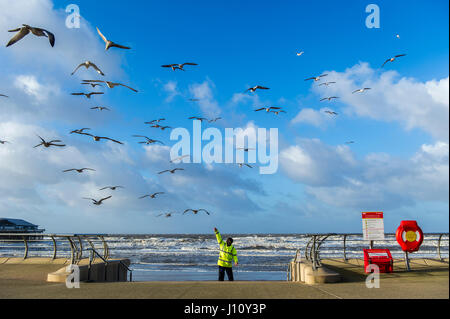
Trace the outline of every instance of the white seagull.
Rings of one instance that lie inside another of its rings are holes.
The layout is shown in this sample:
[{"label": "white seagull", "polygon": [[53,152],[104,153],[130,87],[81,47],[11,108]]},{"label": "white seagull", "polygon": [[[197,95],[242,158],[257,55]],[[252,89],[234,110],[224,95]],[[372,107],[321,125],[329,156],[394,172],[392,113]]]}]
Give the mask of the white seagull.
[{"label": "white seagull", "polygon": [[115,43],[107,39],[100,31],[98,27],[97,26],[97,31],[98,33],[101,37],[105,43],[106,44],[105,49],[106,50],[107,50],[112,47],[115,47],[123,49],[132,49],[129,47],[123,46]]},{"label": "white seagull", "polygon": [[318,81],[323,77],[327,76],[329,74],[323,74],[318,76],[312,77],[305,79],[305,81],[312,80],[316,81],[316,82]]},{"label": "white seagull", "polygon": [[255,86],[251,88],[249,88],[245,91],[244,92],[244,93],[250,91],[250,92],[254,92],[258,89],[266,90],[271,89],[266,87],[265,87],[257,85],[258,86]]},{"label": "white seagull", "polygon": [[190,157],[190,155],[185,155],[181,156],[171,160],[170,163],[178,162],[185,158]]},{"label": "white seagull", "polygon": [[362,88],[357,90],[356,90],[352,92],[352,94],[357,93],[362,93],[367,90],[369,90],[372,88]]},{"label": "white seagull", "polygon": [[103,76],[105,75],[95,64],[90,61],[86,61],[86,62],[80,64],[71,74],[73,76],[80,67],[85,67],[87,70],[90,67],[94,68],[99,74]]}]

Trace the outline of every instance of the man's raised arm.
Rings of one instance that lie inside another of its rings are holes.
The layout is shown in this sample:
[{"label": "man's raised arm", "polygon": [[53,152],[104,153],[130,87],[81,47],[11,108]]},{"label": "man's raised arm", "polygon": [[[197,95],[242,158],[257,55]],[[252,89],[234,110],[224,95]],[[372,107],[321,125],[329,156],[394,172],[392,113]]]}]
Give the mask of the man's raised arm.
[{"label": "man's raised arm", "polygon": [[214,232],[215,232],[218,243],[221,244],[222,242],[222,238],[217,228],[214,228]]}]

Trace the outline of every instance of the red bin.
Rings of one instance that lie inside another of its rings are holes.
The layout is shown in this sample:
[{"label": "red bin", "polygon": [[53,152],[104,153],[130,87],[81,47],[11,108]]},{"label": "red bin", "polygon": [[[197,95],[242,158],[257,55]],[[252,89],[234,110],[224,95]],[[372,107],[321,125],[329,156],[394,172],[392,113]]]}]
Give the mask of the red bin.
[{"label": "red bin", "polygon": [[366,273],[370,273],[370,271],[367,271],[367,267],[372,264],[378,265],[380,273],[393,273],[393,259],[389,249],[364,249],[364,268]]}]

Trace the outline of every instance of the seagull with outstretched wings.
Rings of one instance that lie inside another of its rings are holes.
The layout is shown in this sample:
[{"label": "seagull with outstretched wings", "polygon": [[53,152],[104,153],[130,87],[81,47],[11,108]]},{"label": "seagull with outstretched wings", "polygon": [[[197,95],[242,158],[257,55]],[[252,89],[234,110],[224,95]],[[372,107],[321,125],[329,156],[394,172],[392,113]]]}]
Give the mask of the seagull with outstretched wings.
[{"label": "seagull with outstretched wings", "polygon": [[181,64],[175,64],[163,65],[160,67],[170,68],[174,71],[178,69],[178,70],[185,71],[184,68],[185,65],[197,66],[199,64],[188,62]]},{"label": "seagull with outstretched wings", "polygon": [[81,133],[76,133],[78,134],[90,136],[95,140],[93,141],[97,141],[97,142],[103,139],[105,140],[109,140],[116,143],[120,144],[124,144],[122,142],[112,139],[108,137],[105,137],[97,136],[87,133],[83,133],[83,132]]},{"label": "seagull with outstretched wings", "polygon": [[393,57],[386,60],[381,67],[385,67],[384,66],[386,63],[395,61],[396,59],[397,58],[402,57],[407,55],[405,54],[401,54],[397,55]]},{"label": "seagull with outstretched wings", "polygon": [[53,140],[48,142],[43,139],[43,138],[38,135],[36,135],[40,138],[41,142],[41,143],[33,147],[36,148],[40,146],[45,146],[43,147],[48,148],[52,146],[61,147],[67,146],[63,144],[54,144],[56,143],[60,143],[63,141],[59,140]]},{"label": "seagull with outstretched wings", "polygon": [[100,200],[98,200],[90,198],[82,198],[85,199],[92,200],[94,205],[100,206],[103,202],[104,201],[111,198],[113,196],[109,196]]},{"label": "seagull with outstretched wings", "polygon": [[90,93],[71,93],[71,95],[78,96],[85,96],[89,99],[90,99],[92,95],[101,95],[105,93],[101,92],[92,92]]},{"label": "seagull with outstretched wings", "polygon": [[17,34],[12,38],[10,40],[6,46],[7,47],[8,47],[14,44],[23,38],[31,32],[34,35],[39,37],[43,36],[48,38],[51,46],[54,47],[55,42],[55,38],[54,34],[44,29],[30,26],[22,23],[22,27],[16,29],[10,30],[7,31],[10,32],[17,32]]},{"label": "seagull with outstretched wings", "polygon": [[166,194],[163,192],[157,192],[155,193],[146,195],[139,197],[139,199],[143,199],[148,197],[153,199],[157,198],[155,197],[159,195]]},{"label": "seagull with outstretched wings", "polygon": [[185,214],[191,211],[192,211],[194,215],[196,215],[201,211],[205,212],[207,215],[211,215],[210,214],[207,210],[203,209],[187,209],[182,213]]},{"label": "seagull with outstretched wings", "polygon": [[117,86],[122,86],[127,88],[135,92],[139,92],[137,90],[131,87],[124,84],[115,82],[99,80],[83,80],[83,82],[88,83],[104,83],[111,89]]},{"label": "seagull with outstretched wings", "polygon": [[89,69],[91,67],[96,70],[99,74],[103,76],[105,75],[96,64],[95,64],[90,61],[86,61],[77,66],[77,67],[71,74],[73,76],[80,67],[86,67],[84,68]]},{"label": "seagull with outstretched wings", "polygon": [[360,88],[362,89],[358,89],[352,92],[352,94],[359,93],[364,93],[362,92],[372,89],[370,88]]},{"label": "seagull with outstretched wings", "polygon": [[106,50],[107,50],[112,47],[115,47],[123,49],[131,49],[131,48],[126,46],[120,45],[109,40],[102,34],[98,27],[97,26],[97,31],[98,33],[105,43],[106,44],[105,49]]},{"label": "seagull with outstretched wings", "polygon": [[83,168],[79,169],[73,168],[74,169],[69,169],[62,171],[64,172],[68,172],[75,171],[79,173],[83,173],[86,170],[95,171],[95,169],[87,168]]},{"label": "seagull with outstretched wings", "polygon": [[305,79],[305,81],[312,80],[314,80],[316,82],[318,81],[323,77],[327,76],[329,74],[323,74],[321,75],[312,77]]},{"label": "seagull with outstretched wings", "polygon": [[279,110],[282,108],[280,107],[264,107],[262,108],[261,108],[254,110],[256,112],[264,110],[267,112],[271,112],[273,110]]},{"label": "seagull with outstretched wings", "polygon": [[169,173],[173,174],[177,171],[180,170],[180,171],[185,169],[181,168],[174,168],[176,169],[169,170],[165,170],[158,173],[158,174],[162,174],[167,172],[171,172]]},{"label": "seagull with outstretched wings", "polygon": [[164,143],[158,140],[151,139],[146,136],[138,135],[133,135],[133,137],[141,137],[146,139],[146,141],[137,142],[140,144],[144,144],[151,145],[149,144],[159,143],[163,145],[164,145]]},{"label": "seagull with outstretched wings", "polygon": [[245,91],[244,92],[244,93],[249,91],[253,93],[254,92],[259,89],[262,90],[266,90],[271,89],[266,87],[265,87],[257,85],[258,86],[256,86],[249,88]]}]

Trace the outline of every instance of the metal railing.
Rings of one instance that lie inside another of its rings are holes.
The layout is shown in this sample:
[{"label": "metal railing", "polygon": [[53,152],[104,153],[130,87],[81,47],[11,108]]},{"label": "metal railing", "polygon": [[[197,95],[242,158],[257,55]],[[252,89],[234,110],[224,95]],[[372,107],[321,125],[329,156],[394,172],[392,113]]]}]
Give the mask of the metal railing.
[{"label": "metal railing", "polygon": [[[448,259],[448,249],[449,233],[432,233],[424,234],[424,240],[418,253],[405,255],[402,251],[395,238],[395,234],[385,234],[385,240],[368,242],[363,238],[362,234],[336,234],[332,233],[328,234],[307,234],[308,241],[304,249],[304,256],[312,265],[315,270],[321,266],[321,259],[331,256],[335,256],[338,251],[345,262],[350,258],[362,258],[364,248],[372,248],[376,246],[380,248],[389,248],[394,257],[400,258],[404,258],[406,263],[411,258],[418,258],[435,259],[440,261],[444,261],[443,253],[444,247]],[[446,246],[442,245],[444,241],[448,242]],[[352,253],[349,253],[349,248],[351,248]]]},{"label": "metal railing", "polygon": [[[76,234],[72,235],[50,234],[16,233],[0,233],[0,257],[21,257],[25,259],[32,257],[50,258],[54,260],[58,258],[65,258],[69,259],[71,264],[78,264],[82,259],[87,257],[86,254],[88,247],[97,251],[97,255],[108,261],[109,256],[109,248],[103,235],[80,235]],[[100,250],[102,254],[98,253]]]},{"label": "metal railing", "polygon": [[[90,277],[90,272],[92,264],[94,261],[96,256],[100,258],[105,264],[105,267],[108,267],[108,260],[106,259],[100,254],[94,249],[96,248],[92,248],[88,249],[90,252],[89,262],[88,273],[88,281]],[[131,269],[121,260],[118,262],[130,272],[130,282],[132,282],[132,269]],[[107,271],[105,271],[105,281],[107,281]]]},{"label": "metal railing", "polygon": [[[91,235],[75,234],[71,235],[32,233],[0,233],[0,257],[18,258],[27,259],[31,257],[48,258],[54,260],[58,258],[65,258],[69,260],[71,264],[78,264],[84,258],[89,258],[89,270],[93,262],[98,258],[105,262],[106,268],[110,260],[110,250],[106,239],[106,235],[97,234]],[[130,281],[132,281],[132,270],[122,260],[118,262],[130,272]]]}]

